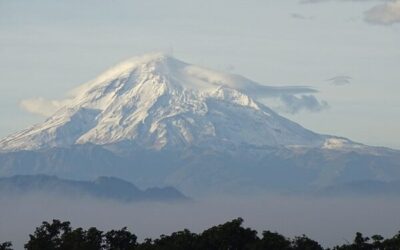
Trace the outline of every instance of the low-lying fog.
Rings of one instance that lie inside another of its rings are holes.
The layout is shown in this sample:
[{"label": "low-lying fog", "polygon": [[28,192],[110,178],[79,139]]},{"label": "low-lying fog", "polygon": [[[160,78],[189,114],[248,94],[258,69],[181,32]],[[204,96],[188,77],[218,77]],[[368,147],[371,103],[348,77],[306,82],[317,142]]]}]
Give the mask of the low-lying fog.
[{"label": "low-lying fog", "polygon": [[16,249],[23,249],[23,245],[29,238],[29,234],[34,232],[35,227],[40,225],[43,220],[50,220],[54,218],[71,221],[72,227],[82,227],[86,228],[93,226],[106,231],[126,226],[142,240],[147,237],[157,237],[161,234],[169,234],[175,231],[187,228],[197,233],[214,225],[219,224],[241,216],[245,222],[245,226],[249,226],[259,231],[266,230],[276,231],[289,237],[305,234],[327,246],[353,240],[355,232],[359,231],[368,235],[379,234],[391,237],[400,230],[400,198],[317,198],[270,195],[247,198],[217,197],[185,203],[173,204],[151,203],[122,203],[89,199],[83,198],[74,200],[45,195],[31,195],[22,197],[0,197],[0,242],[7,241],[12,241]]}]

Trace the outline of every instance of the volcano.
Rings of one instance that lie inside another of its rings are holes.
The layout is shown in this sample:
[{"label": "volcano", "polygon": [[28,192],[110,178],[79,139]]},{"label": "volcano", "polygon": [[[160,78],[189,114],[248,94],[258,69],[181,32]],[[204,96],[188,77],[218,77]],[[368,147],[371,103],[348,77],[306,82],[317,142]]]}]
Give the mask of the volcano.
[{"label": "volcano", "polygon": [[51,174],[82,179],[105,175],[124,177],[143,185],[167,184],[198,191],[208,188],[214,189],[235,190],[245,188],[305,188],[330,185],[336,182],[363,180],[391,181],[400,177],[400,153],[394,150],[363,145],[342,137],[319,134],[281,116],[262,102],[263,97],[289,93],[295,95],[303,92],[306,87],[273,87],[260,84],[241,76],[224,73],[189,64],[164,54],[150,54],[128,60],[110,69],[93,80],[76,88],[71,96],[62,101],[63,105],[42,123],[6,137],[0,141],[0,175],[21,174]]}]

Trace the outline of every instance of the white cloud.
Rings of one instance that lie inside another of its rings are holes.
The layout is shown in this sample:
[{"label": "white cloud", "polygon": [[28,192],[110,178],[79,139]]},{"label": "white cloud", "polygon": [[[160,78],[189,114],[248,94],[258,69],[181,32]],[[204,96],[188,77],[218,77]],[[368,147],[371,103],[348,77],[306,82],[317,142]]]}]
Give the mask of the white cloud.
[{"label": "white cloud", "polygon": [[323,101],[319,101],[315,96],[311,95],[303,95],[299,96],[291,95],[282,95],[280,99],[281,103],[282,101],[282,106],[278,107],[278,110],[281,111],[292,114],[298,113],[301,111],[319,112],[328,108],[329,106],[327,102]]},{"label": "white cloud", "polygon": [[254,88],[247,88],[242,90],[242,91],[258,101],[263,103],[275,110],[279,112],[294,114],[303,111],[315,112],[319,112],[325,110],[329,106],[327,102],[322,100],[318,100],[314,94],[319,92],[315,89],[310,87],[304,86],[286,86],[278,87],[259,85],[251,86]]},{"label": "white cloud", "polygon": [[53,114],[59,109],[67,104],[70,100],[66,99],[67,100],[46,100],[43,98],[39,97],[37,98],[22,100],[20,103],[20,107],[25,110],[31,113],[40,115],[45,116],[49,116]]},{"label": "white cloud", "polygon": [[364,12],[364,20],[369,23],[373,24],[386,25],[391,25],[395,23],[400,23],[400,0],[300,0],[300,3],[307,3],[311,4],[312,3],[337,2],[381,2],[381,4],[375,6],[368,10]]},{"label": "white cloud", "polygon": [[295,19],[305,20],[309,20],[313,19],[312,17],[301,15],[303,14],[297,13],[292,13],[290,16]]},{"label": "white cloud", "polygon": [[367,22],[375,24],[385,25],[389,25],[400,22],[400,0],[394,0],[374,7],[364,13],[365,15],[364,17]]},{"label": "white cloud", "polygon": [[326,81],[330,82],[333,85],[346,85],[351,83],[352,77],[344,75],[338,75],[340,76],[336,76],[331,78]]}]

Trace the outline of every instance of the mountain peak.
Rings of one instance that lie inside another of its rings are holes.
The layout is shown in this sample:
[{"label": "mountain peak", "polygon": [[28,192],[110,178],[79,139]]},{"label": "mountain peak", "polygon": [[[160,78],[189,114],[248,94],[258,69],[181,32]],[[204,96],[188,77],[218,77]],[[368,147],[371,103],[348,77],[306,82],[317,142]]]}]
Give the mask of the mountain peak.
[{"label": "mountain peak", "polygon": [[107,71],[106,73],[110,71],[119,72],[123,73],[131,71],[137,68],[142,67],[152,68],[155,70],[162,68],[175,67],[180,64],[185,64],[185,63],[177,59],[166,53],[150,53],[139,56],[132,57],[118,64]]},{"label": "mountain peak", "polygon": [[113,81],[126,78],[130,76],[139,76],[143,78],[150,79],[157,81],[161,81],[167,84],[169,88],[177,88],[204,91],[214,91],[218,88],[223,87],[227,87],[241,91],[252,90],[262,86],[250,80],[240,76],[221,72],[189,64],[177,59],[166,53],[151,53],[140,56],[133,57],[118,64],[101,74],[92,81],[77,88],[76,93],[81,93],[86,91],[91,88],[96,88],[96,86],[108,85]]},{"label": "mountain peak", "polygon": [[128,59],[123,61],[116,65],[122,65],[126,64],[126,65],[130,64],[132,66],[136,65],[157,64],[165,64],[177,62],[182,62],[171,55],[167,53],[159,52],[152,52],[154,53],[149,53],[138,56],[134,56]]},{"label": "mountain peak", "polygon": [[314,133],[280,116],[257,100],[257,95],[277,91],[277,88],[262,85],[243,77],[188,64],[163,53],[153,53],[129,59],[113,67],[92,81],[82,85],[74,91],[73,97],[65,101],[65,105],[43,123],[0,140],[0,149],[5,150],[39,149],[51,147],[60,147],[90,143],[103,145],[110,144],[128,143],[144,148],[161,149],[168,148],[179,148],[191,146],[220,147],[244,145],[267,146],[284,146],[297,145],[308,146],[323,145],[325,137]]}]

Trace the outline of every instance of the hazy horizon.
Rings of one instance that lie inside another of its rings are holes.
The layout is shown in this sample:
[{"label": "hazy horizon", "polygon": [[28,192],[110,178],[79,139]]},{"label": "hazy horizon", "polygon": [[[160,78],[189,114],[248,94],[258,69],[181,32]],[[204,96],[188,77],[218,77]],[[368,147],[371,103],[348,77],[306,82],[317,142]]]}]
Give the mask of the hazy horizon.
[{"label": "hazy horizon", "polygon": [[44,221],[55,219],[70,221],[73,228],[82,227],[86,229],[92,226],[105,231],[126,227],[138,236],[138,240],[142,241],[146,238],[156,238],[163,234],[168,235],[179,230],[188,229],[198,234],[208,228],[240,217],[244,219],[244,226],[254,228],[261,234],[263,230],[275,231],[288,237],[300,236],[304,234],[313,239],[318,241],[325,247],[331,247],[353,241],[356,232],[360,232],[367,236],[379,234],[385,237],[391,237],[399,231],[398,225],[400,218],[397,212],[400,205],[400,199],[384,197],[366,198],[343,197],[329,198],[321,198],[303,196],[299,197],[280,195],[271,195],[243,197],[229,196],[218,197],[214,196],[187,203],[165,203],[151,202],[123,203],[89,198],[81,199],[62,198],[38,193],[16,197],[0,197],[1,206],[0,211],[0,241],[10,240],[17,249],[22,249],[23,244],[29,240],[29,234]]}]

